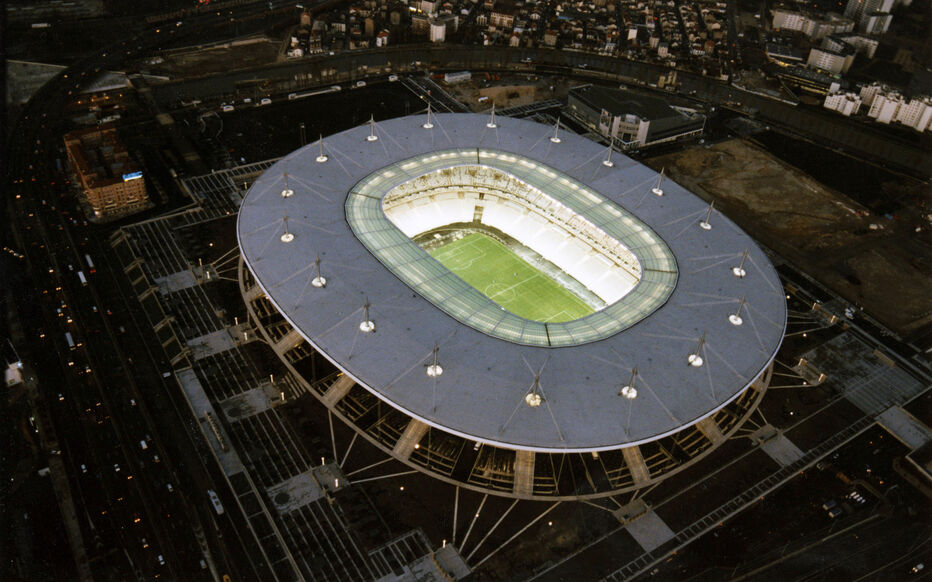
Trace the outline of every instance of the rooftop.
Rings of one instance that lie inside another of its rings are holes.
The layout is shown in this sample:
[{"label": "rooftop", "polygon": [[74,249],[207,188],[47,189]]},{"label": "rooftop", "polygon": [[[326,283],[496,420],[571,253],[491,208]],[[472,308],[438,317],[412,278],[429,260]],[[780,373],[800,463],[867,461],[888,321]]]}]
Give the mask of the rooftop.
[{"label": "rooftop", "polygon": [[126,181],[127,176],[136,176],[138,168],[121,142],[113,125],[106,125],[76,130],[63,136],[66,146],[70,152],[79,172],[92,188]]},{"label": "rooftop", "polygon": [[[409,116],[351,129],[294,151],[265,172],[250,188],[239,212],[237,231],[244,262],[270,300],[312,346],[379,399],[427,423],[469,439],[512,448],[565,452],[609,449],[659,438],[703,419],[742,393],[767,368],[782,340],[786,316],[782,286],[769,260],[744,232],[697,197],[668,180],[662,184],[662,197],[651,191],[658,183],[658,173],[617,153],[611,166],[604,164],[607,148],[564,130],[559,143],[551,141],[555,128],[524,120],[499,117],[494,128],[485,115],[447,114],[433,116],[433,128],[424,128],[425,116]],[[641,221],[667,245],[679,268],[675,286],[665,303],[631,327],[588,343],[558,347],[529,346],[501,339],[461,323],[398,277],[361,242],[347,222],[347,197],[363,179],[391,167],[400,173],[369,193],[379,202],[392,186],[423,173],[403,175],[402,161],[467,150],[505,153],[537,163],[575,181]],[[634,379],[637,397],[624,397],[621,390]],[[527,406],[531,393],[541,395],[541,406]],[[317,258],[326,286],[317,286]],[[443,373],[430,375],[435,355]]]},{"label": "rooftop", "polygon": [[631,114],[647,120],[654,120],[669,117],[685,117],[681,113],[671,108],[664,100],[646,95],[623,90],[591,85],[572,88],[570,94],[590,104],[594,107],[604,109],[616,116],[620,115]]}]

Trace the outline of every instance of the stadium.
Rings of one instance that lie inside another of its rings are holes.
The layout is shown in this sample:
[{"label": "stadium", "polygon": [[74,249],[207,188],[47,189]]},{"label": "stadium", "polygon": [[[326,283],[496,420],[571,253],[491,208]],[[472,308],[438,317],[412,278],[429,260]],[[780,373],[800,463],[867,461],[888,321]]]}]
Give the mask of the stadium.
[{"label": "stadium", "polygon": [[389,456],[443,481],[476,491],[521,499],[566,500],[607,496],[648,487],[699,461],[733,434],[758,405],[769,384],[773,360],[783,338],[787,312],[782,287],[772,264],[746,233],[699,198],[645,166],[581,136],[526,120],[494,117],[494,113],[409,116],[361,126],[311,143],[278,161],[251,185],[238,212],[239,284],[252,321],[295,378],[333,414]]}]

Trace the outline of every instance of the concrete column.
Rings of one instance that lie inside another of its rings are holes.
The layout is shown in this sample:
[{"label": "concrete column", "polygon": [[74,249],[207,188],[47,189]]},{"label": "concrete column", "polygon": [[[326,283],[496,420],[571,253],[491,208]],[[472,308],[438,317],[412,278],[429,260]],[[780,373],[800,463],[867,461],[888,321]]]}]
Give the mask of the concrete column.
[{"label": "concrete column", "polygon": [[280,340],[275,343],[274,349],[279,356],[283,355],[291,349],[299,345],[303,341],[303,337],[301,335],[295,328],[291,328],[289,332]]},{"label": "concrete column", "polygon": [[649,471],[638,446],[632,446],[622,449],[625,462],[631,472],[635,485],[639,487],[647,484],[650,479]]},{"label": "concrete column", "polygon": [[153,285],[149,285],[143,292],[137,294],[137,301],[141,302],[151,296],[156,295],[156,301],[158,301],[158,294],[159,288]]},{"label": "concrete column", "polygon": [[532,451],[520,450],[515,450],[514,477],[514,488],[513,490],[516,495],[531,495],[533,492],[535,465],[536,454]]},{"label": "concrete column", "polygon": [[251,302],[265,295],[262,289],[259,285],[253,285],[253,286],[245,290],[244,295],[243,293],[244,298],[247,302]]},{"label": "concrete column", "polygon": [[412,418],[392,450],[394,454],[404,459],[408,459],[415,448],[416,445],[426,433],[428,429],[428,425],[416,419]]},{"label": "concrete column", "polygon": [[332,409],[350,390],[355,383],[351,378],[344,374],[339,377],[327,390],[321,398],[324,405]]},{"label": "concrete column", "polygon": [[765,371],[759,376],[754,381],[751,385],[751,388],[760,391],[766,390],[770,383],[773,371],[774,364],[772,362]]},{"label": "concrete column", "polygon": [[707,417],[696,424],[696,428],[707,438],[712,442],[713,446],[716,446],[725,440],[725,438],[718,425],[713,421],[711,417]]},{"label": "concrete column", "polygon": [[139,268],[145,263],[140,257],[136,257],[133,261],[123,267],[124,273],[128,273],[131,270],[135,268]]}]

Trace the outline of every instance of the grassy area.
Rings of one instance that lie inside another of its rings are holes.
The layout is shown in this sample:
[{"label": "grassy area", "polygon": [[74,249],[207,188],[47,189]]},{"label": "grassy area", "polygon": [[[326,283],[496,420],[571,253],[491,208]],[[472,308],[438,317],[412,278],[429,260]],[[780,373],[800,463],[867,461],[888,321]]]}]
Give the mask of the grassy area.
[{"label": "grassy area", "polygon": [[593,312],[592,308],[571,292],[497,241],[482,234],[475,233],[434,250],[430,254],[445,266],[496,303],[515,315],[539,322],[558,322],[574,320]]}]

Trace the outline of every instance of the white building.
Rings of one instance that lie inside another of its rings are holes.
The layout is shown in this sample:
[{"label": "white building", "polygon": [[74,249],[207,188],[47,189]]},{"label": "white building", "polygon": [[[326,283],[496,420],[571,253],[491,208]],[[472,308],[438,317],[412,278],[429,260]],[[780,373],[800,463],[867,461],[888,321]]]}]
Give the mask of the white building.
[{"label": "white building", "polygon": [[776,30],[788,30],[800,32],[813,39],[820,39],[828,35],[854,31],[855,24],[853,20],[829,12],[823,16],[780,8],[773,10],[772,28]]},{"label": "white building", "polygon": [[932,98],[923,96],[911,99],[908,103],[901,104],[894,120],[921,132],[928,130],[932,121]]},{"label": "white building", "polygon": [[822,39],[821,48],[837,52],[843,52],[850,49],[859,54],[864,54],[868,59],[873,57],[879,44],[877,39],[866,35],[855,33],[844,33],[842,34],[833,34]]},{"label": "white building", "polygon": [[914,97],[907,102],[902,95],[879,84],[875,83],[861,88],[860,97],[863,103],[871,107],[867,115],[881,123],[889,123],[894,122],[906,125],[920,132],[932,130],[932,97],[926,96],[920,96]]},{"label": "white building", "polygon": [[845,17],[855,20],[858,24],[858,30],[870,34],[883,34],[888,30],[892,19],[891,10],[898,4],[897,0],[848,0],[844,13]]},{"label": "white building", "polygon": [[436,14],[439,3],[439,0],[421,0],[413,5],[420,11],[427,14]]},{"label": "white building", "polygon": [[[858,54],[863,54],[869,59],[873,58],[879,44],[878,39],[863,34],[851,33],[845,33],[843,34],[833,35],[832,39],[837,39],[853,46]],[[823,48],[832,48],[825,46],[823,41]]]},{"label": "white building", "polygon": [[850,68],[854,60],[855,54],[853,47],[847,46],[838,52],[822,48],[814,47],[811,49],[807,63],[807,67],[817,69],[835,74],[842,74],[847,72]]},{"label": "white building", "polygon": [[849,92],[839,92],[835,93],[830,93],[826,95],[823,105],[824,108],[838,112],[846,116],[856,114],[861,104],[861,99],[857,94]]},{"label": "white building", "polygon": [[850,18],[856,21],[860,21],[861,17],[866,14],[877,12],[889,13],[895,5],[895,0],[848,0],[844,13],[845,17]]},{"label": "white building", "polygon": [[638,93],[589,85],[572,88],[569,93],[567,113],[605,137],[614,137],[616,146],[626,150],[675,141],[701,135],[704,130],[705,117],[693,111],[669,106],[664,100]]},{"label": "white building", "polygon": [[886,87],[877,82],[861,87],[859,95],[863,104],[869,107],[872,105],[874,100],[877,95],[888,91],[890,90]]},{"label": "white building", "polygon": [[801,31],[808,17],[802,13],[781,8],[777,8],[773,10],[772,28],[776,30],[786,30]]},{"label": "white building", "polygon": [[429,37],[431,42],[441,43],[445,42],[446,22],[430,19],[430,26]]},{"label": "white building", "polygon": [[893,17],[890,13],[875,12],[863,15],[859,21],[859,31],[869,34],[883,34],[887,32],[892,22]]},{"label": "white building", "polygon": [[436,42],[440,43],[445,42],[445,38],[446,32],[455,33],[458,28],[458,16],[449,13],[445,13],[429,19],[429,37],[431,42]]},{"label": "white building", "polygon": [[828,35],[854,31],[855,23],[851,20],[833,13],[826,13],[824,18],[813,20],[809,27],[804,30],[810,38],[817,39],[821,39]]},{"label": "white building", "polygon": [[904,101],[903,97],[895,92],[876,95],[867,116],[876,119],[877,122],[887,124],[895,120],[897,112]]}]

